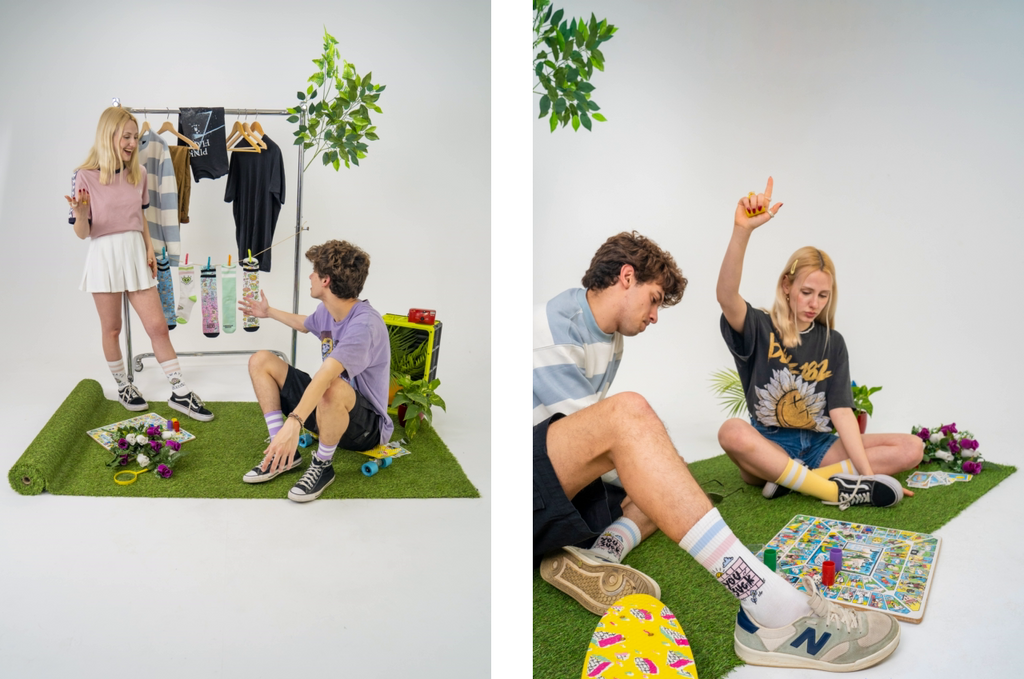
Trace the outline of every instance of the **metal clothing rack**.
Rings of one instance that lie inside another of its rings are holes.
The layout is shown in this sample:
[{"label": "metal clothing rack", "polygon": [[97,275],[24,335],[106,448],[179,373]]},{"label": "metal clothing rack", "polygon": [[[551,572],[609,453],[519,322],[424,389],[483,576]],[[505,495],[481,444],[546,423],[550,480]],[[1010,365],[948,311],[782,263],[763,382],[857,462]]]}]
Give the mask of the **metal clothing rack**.
[{"label": "metal clothing rack", "polygon": [[[301,252],[301,238],[302,198],[303,194],[304,146],[298,145],[298,171],[296,205],[296,227],[294,253],[294,274],[292,314],[298,314],[299,278],[299,268]],[[127,293],[123,293],[124,323],[127,354],[126,369],[129,382],[134,381],[134,371],[143,371],[143,358],[156,358],[153,353],[143,353],[133,358],[131,343],[130,307]],[[225,115],[284,116],[294,115],[285,110],[277,109],[254,109],[224,108]],[[245,355],[255,352],[246,350],[222,351],[177,352],[177,356]],[[132,114],[180,114],[180,109],[160,108],[141,108],[123,107]],[[292,328],[290,364],[294,366],[296,361],[297,331]],[[305,125],[308,105],[303,102],[298,106],[299,124]],[[281,351],[269,350],[284,360],[289,360]],[[112,105],[121,106],[120,101],[114,97]]]}]

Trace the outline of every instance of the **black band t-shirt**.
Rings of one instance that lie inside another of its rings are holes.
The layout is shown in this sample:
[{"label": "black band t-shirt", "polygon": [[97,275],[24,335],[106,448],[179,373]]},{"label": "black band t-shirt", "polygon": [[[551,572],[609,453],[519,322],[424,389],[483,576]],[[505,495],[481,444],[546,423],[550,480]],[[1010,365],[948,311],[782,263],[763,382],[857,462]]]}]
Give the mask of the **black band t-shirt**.
[{"label": "black band t-shirt", "polygon": [[[199,145],[199,150],[190,149],[191,166],[196,183],[202,178],[216,179],[228,173],[228,161],[226,145],[224,107],[217,108],[179,108],[178,131]],[[178,140],[178,146],[187,146],[184,141]]]},{"label": "black band t-shirt", "polygon": [[721,320],[721,332],[735,361],[751,416],[764,426],[830,432],[832,428],[829,411],[836,408],[853,407],[853,400],[847,351],[844,340],[839,333],[815,322],[801,337],[801,345],[791,348],[784,347],[768,313],[751,307],[747,302],[747,313],[742,334],[733,330],[723,314]]}]

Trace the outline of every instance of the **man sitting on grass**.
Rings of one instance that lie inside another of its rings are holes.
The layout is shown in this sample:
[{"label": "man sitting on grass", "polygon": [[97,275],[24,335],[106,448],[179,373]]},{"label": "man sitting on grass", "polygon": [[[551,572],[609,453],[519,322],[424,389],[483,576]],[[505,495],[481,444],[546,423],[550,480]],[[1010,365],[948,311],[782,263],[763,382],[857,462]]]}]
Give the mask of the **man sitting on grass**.
[{"label": "man sitting on grass", "polygon": [[368,274],[370,255],[346,241],[332,240],[308,250],[305,257],[313,264],[310,296],[322,302],[310,316],[292,314],[270,307],[265,293],[261,291],[262,300],[241,300],[238,309],[257,318],[272,318],[300,332],[313,332],[321,342],[322,365],[313,377],[289,365],[269,351],[259,351],[249,359],[249,374],[270,434],[270,445],[265,449],[263,461],[243,476],[243,482],[254,483],[269,481],[284,472],[297,469],[302,462],[297,443],[303,427],[319,436],[319,446],[304,474],[288,493],[288,498],[299,503],[317,499],[336,477],[331,462],[336,448],[363,452],[390,440],[394,426],[386,411],[390,370],[390,347],[387,329],[380,314],[367,301],[358,299]]}]

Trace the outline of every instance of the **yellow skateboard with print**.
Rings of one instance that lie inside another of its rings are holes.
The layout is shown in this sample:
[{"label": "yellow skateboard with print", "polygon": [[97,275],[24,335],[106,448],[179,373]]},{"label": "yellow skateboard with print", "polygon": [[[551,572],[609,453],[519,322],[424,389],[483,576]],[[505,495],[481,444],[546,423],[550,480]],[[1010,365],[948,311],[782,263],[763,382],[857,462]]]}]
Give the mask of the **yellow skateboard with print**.
[{"label": "yellow skateboard with print", "polygon": [[599,621],[589,645],[580,679],[646,679],[650,677],[686,677],[697,679],[697,672],[689,642],[674,615],[662,602],[647,594],[631,594],[617,601]]}]

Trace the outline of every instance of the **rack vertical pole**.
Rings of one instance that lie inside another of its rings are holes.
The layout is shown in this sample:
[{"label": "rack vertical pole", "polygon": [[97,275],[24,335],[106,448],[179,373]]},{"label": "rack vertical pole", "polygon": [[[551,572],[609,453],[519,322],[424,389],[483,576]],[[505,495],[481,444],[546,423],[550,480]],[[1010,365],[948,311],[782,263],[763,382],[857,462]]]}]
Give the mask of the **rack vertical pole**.
[{"label": "rack vertical pole", "polygon": [[[302,202],[300,198],[297,202],[296,211],[296,230],[294,260],[294,276],[292,313],[298,315],[300,266],[302,247]],[[304,144],[298,144],[298,153],[297,195],[301,197],[304,171]],[[291,365],[296,366],[297,340],[297,331],[293,328],[291,334]],[[299,126],[304,126],[306,122],[307,105],[304,101],[299,107]]]}]

